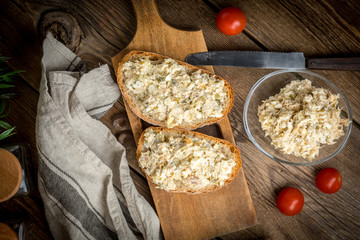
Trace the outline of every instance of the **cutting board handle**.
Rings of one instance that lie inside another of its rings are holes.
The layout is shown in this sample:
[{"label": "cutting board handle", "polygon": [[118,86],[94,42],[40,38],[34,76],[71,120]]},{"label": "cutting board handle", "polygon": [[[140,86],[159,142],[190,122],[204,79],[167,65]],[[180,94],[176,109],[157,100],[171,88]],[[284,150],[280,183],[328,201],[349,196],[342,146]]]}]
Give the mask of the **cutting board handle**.
[{"label": "cutting board handle", "polygon": [[159,14],[156,4],[155,0],[132,0],[132,2],[136,17],[137,21],[137,32],[142,31],[150,25],[155,26],[160,23],[158,22],[163,22],[163,21]]}]

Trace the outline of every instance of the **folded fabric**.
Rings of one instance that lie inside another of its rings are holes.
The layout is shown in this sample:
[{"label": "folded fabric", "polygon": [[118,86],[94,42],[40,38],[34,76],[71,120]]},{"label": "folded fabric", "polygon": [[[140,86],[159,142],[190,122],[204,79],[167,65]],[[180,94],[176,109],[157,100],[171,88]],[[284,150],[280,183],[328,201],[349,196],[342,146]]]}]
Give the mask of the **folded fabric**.
[{"label": "folded fabric", "polygon": [[39,160],[38,184],[40,193],[44,203],[45,213],[51,231],[55,239],[135,239],[143,237],[147,239],[161,239],[159,220],[154,210],[149,204],[137,191],[131,177],[124,147],[119,143],[106,126],[101,123],[98,119],[106,113],[121,95],[117,85],[110,76],[109,66],[104,65],[87,73],[73,72],[82,69],[84,65],[78,57],[48,33],[43,45],[42,74],[36,124],[36,137]]}]

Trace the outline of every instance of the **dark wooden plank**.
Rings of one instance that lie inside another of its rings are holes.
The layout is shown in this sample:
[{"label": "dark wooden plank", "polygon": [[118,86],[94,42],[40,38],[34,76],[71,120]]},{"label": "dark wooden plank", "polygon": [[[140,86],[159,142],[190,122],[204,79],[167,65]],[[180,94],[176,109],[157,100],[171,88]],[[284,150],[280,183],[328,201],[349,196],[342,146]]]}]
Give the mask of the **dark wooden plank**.
[{"label": "dark wooden plank", "polygon": [[[229,6],[233,6],[238,7],[244,11],[247,17],[247,21],[246,32],[256,39],[260,43],[264,45],[268,50],[275,51],[305,51],[308,57],[326,55],[326,56],[333,55],[349,56],[360,53],[358,46],[360,37],[359,26],[360,18],[356,9],[360,8],[358,1],[326,1],[306,0],[308,1],[261,1],[250,1],[246,2],[232,1],[210,1],[219,9]],[[337,11],[342,8],[342,11]]]},{"label": "dark wooden plank", "polygon": [[[354,127],[349,141],[344,149],[334,158],[320,165],[305,167],[297,167],[280,164],[262,154],[250,141],[247,136],[242,123],[244,102],[251,85],[237,80],[238,79],[246,79],[250,76],[254,77],[253,84],[259,78],[272,70],[253,71],[254,69],[240,69],[233,67],[217,67],[217,71],[222,72],[224,77],[243,90],[235,95],[234,107],[230,113],[229,119],[232,124],[236,143],[241,150],[243,166],[257,213],[259,225],[228,235],[220,237],[224,239],[235,239],[240,238],[251,239],[255,236],[273,239],[314,239],[330,239],[355,238],[359,233],[358,223],[355,216],[360,213],[356,198],[360,193],[359,189],[354,187],[360,179],[360,170],[357,166],[356,156],[360,154],[358,146],[360,139],[360,131],[358,127]],[[296,186],[305,194],[305,205],[302,213],[294,217],[286,217],[277,210],[275,202],[277,193],[283,188],[289,186]],[[315,185],[315,175],[323,167],[335,167],[342,173],[344,181],[342,189],[338,194],[326,195],[319,192]],[[338,232],[334,227],[335,222],[342,230]]]},{"label": "dark wooden plank", "polygon": [[45,218],[44,211],[42,205],[39,205],[39,199],[32,194],[28,196],[16,197],[9,200],[0,204],[0,221],[9,224],[10,226],[14,224],[15,225],[22,223],[26,229],[25,232],[25,239],[43,240],[44,239],[53,239],[49,229]]},{"label": "dark wooden plank", "polygon": [[5,139],[3,144],[27,143],[31,145],[32,162],[28,163],[33,167],[34,174],[37,172],[38,166],[36,145],[35,132],[35,128],[36,116],[38,97],[38,93],[30,87],[19,77],[15,79],[15,88],[12,90],[17,94],[9,100],[10,106],[10,111],[8,116],[3,119],[8,122],[8,123],[16,127],[17,134]]},{"label": "dark wooden plank", "polygon": [[21,74],[27,82],[28,81],[31,85],[37,89],[40,83],[41,69],[40,63],[42,51],[40,45],[36,32],[36,27],[33,19],[31,19],[27,13],[20,7],[16,3],[8,1],[0,1],[0,14],[2,21],[0,32],[1,39],[0,44],[0,51],[1,55],[9,57],[9,65],[13,67],[13,69],[27,71]]},{"label": "dark wooden plank", "polygon": [[[236,142],[242,151],[244,169],[257,212],[259,224],[246,230],[220,237],[224,239],[251,239],[260,237],[276,239],[295,238],[317,238],[321,239],[350,238],[357,238],[359,226],[353,223],[355,217],[359,215],[358,200],[352,197],[359,195],[356,185],[360,174],[355,155],[359,155],[357,147],[359,143],[359,130],[354,128],[349,143],[337,157],[321,165],[314,167],[300,168],[280,165],[261,154],[249,141],[243,129],[242,118],[243,103],[251,86],[262,76],[273,70],[268,70],[216,67],[215,72],[230,81],[235,90],[235,105],[229,117],[234,133]],[[304,51],[308,57],[354,56],[359,54],[359,20],[360,6],[359,1],[332,0],[282,1],[170,1],[158,0],[161,16],[172,26],[188,29],[202,29],[209,50],[260,50],[283,51]],[[41,50],[37,25],[47,12],[56,10],[70,15],[75,18],[83,32],[80,44],[75,50],[86,62],[89,70],[101,63],[110,63],[110,57],[126,46],[135,32],[135,18],[129,1],[105,1],[98,3],[79,1],[75,2],[54,0],[46,2],[32,0],[24,2],[20,1],[0,1],[0,15],[4,21],[0,28],[0,52],[12,58],[10,64],[15,69],[25,69],[24,78],[33,88],[37,89],[39,83]],[[277,212],[274,202],[277,191],[288,184],[298,186],[305,192],[306,206],[300,215],[291,218],[282,216]],[[225,36],[219,33],[215,27],[215,19],[217,11],[226,6],[238,6],[244,11],[249,21],[244,32],[236,36]],[[353,109],[355,121],[359,122],[359,98],[360,94],[358,84],[359,72],[317,71],[338,85],[349,99]],[[343,173],[344,185],[340,192],[330,196],[318,193],[313,183],[316,171],[323,166],[335,166]],[[30,141],[34,149],[34,123],[36,107],[36,101],[26,99],[31,102],[23,109],[18,107],[16,124],[21,123],[21,131],[11,139]],[[11,204],[6,216],[23,216],[30,213]],[[61,27],[54,22],[51,29],[61,40]],[[31,229],[41,238],[47,232],[39,227]],[[122,134],[122,139],[129,139],[132,133]],[[342,225],[349,222],[353,229]],[[332,205],[340,205],[337,210],[332,209]],[[31,212],[38,218],[42,213]],[[339,224],[339,228],[334,231],[334,224]],[[133,162],[136,167],[138,163],[132,159],[129,163]],[[126,150],[134,151],[129,145]],[[103,7],[107,4],[113,7]],[[70,37],[64,39],[77,39]],[[125,143],[130,141],[121,140]]]},{"label": "dark wooden plank", "polygon": [[[111,65],[110,57],[114,55],[126,46],[132,38],[136,28],[136,22],[130,1],[97,1],[93,2],[85,1],[59,1],[50,2],[36,1],[21,2],[3,1],[0,2],[0,13],[3,23],[0,29],[0,34],[3,38],[0,42],[0,49],[1,53],[11,57],[9,64],[15,69],[22,69],[27,72],[21,75],[26,81],[36,89],[39,87],[41,68],[40,63],[42,53],[40,43],[43,39],[46,30],[52,31],[58,39],[70,45],[74,39],[80,39],[79,45],[74,49],[76,54],[84,60],[89,70],[100,65],[99,64],[107,63]],[[80,26],[80,32],[70,32],[81,36],[69,35],[69,30],[76,25]],[[49,14],[56,10],[58,13],[57,17],[52,17],[48,19]],[[75,23],[71,22],[71,17],[75,18]]]},{"label": "dark wooden plank", "polygon": [[[19,77],[15,79],[15,87],[14,91],[17,95],[10,100],[10,114],[4,119],[12,125],[16,126],[17,132],[18,133],[2,141],[2,144],[7,145],[22,143],[30,144],[30,158],[25,161],[30,174],[27,177],[32,179],[35,188],[25,197],[16,197],[0,204],[0,222],[10,222],[22,221],[25,225],[27,229],[26,231],[28,239],[51,239],[51,235],[48,228],[41,199],[38,191],[36,178],[38,165],[35,135],[35,129],[36,109],[38,98],[38,93],[27,84]],[[37,233],[35,237],[32,233]]]},{"label": "dark wooden plank", "polygon": [[[276,1],[212,1],[206,0],[203,5],[199,3],[194,6],[190,6],[181,1],[175,3],[163,1],[159,1],[159,10],[164,19],[173,27],[188,29],[202,29],[208,46],[208,50],[256,50],[279,51],[303,51],[307,57],[333,57],[360,56],[360,20],[359,11],[360,5],[358,1],[317,1],[311,0],[303,2],[291,1],[286,2]],[[343,92],[347,96],[354,111],[354,119],[360,123],[360,107],[358,99],[360,89],[358,84],[359,72],[333,71],[315,71],[333,81]],[[235,36],[227,36],[220,34],[216,28],[215,21],[216,15],[219,10],[228,6],[233,6],[241,8],[247,16],[247,25],[243,33]],[[216,67],[215,72],[222,76],[222,72],[218,72]],[[241,90],[236,84],[233,88]],[[246,81],[255,79],[250,76]]]},{"label": "dark wooden plank", "polygon": [[[236,141],[242,152],[244,163],[244,168],[259,219],[260,225],[248,229],[244,231],[222,236],[223,239],[235,239],[242,238],[247,239],[244,235],[248,234],[249,239],[255,237],[262,237],[274,239],[296,239],[317,238],[321,239],[356,238],[358,231],[353,231],[359,227],[351,212],[359,213],[359,208],[353,205],[354,197],[360,193],[352,187],[358,179],[359,173],[355,166],[348,166],[349,162],[354,163],[355,149],[359,141],[358,137],[350,140],[347,146],[340,155],[326,163],[318,166],[305,168],[304,174],[300,174],[298,168],[286,166],[271,162],[272,160],[261,154],[251,143],[247,138],[242,125],[242,114],[244,101],[252,85],[260,78],[273,70],[246,69],[223,67],[215,67],[215,72],[228,80],[236,90],[235,99],[235,105],[229,117],[233,127]],[[339,35],[333,34],[332,38],[335,42],[329,52],[321,40],[328,36],[322,33],[322,38],[313,44],[309,41],[303,42],[304,37],[309,39],[318,37],[310,34],[304,27],[300,31],[294,27],[298,21],[295,16],[292,20],[291,11],[277,7],[278,2],[234,2],[225,1],[221,3],[213,2],[217,10],[230,5],[241,7],[248,16],[248,25],[253,30],[249,32],[247,27],[244,33],[254,40],[263,50],[282,51],[303,51],[314,56],[337,56],[351,56],[359,52],[358,41],[354,41],[358,34],[351,33],[343,34],[344,29],[337,24],[326,26],[337,28]],[[303,213],[305,221],[286,218],[277,211],[275,204],[276,193],[287,185],[298,186],[310,196],[308,211],[312,213]],[[332,200],[318,192],[314,184],[315,173],[321,168],[327,166],[333,166],[346,173],[351,181],[348,186],[347,193]],[[357,83],[359,78],[358,72],[326,71],[315,71],[334,82],[345,94],[350,100],[356,121],[359,119],[359,88]],[[349,15],[344,15],[350,25],[358,27],[357,20],[358,14],[354,16],[353,10],[341,11]],[[350,211],[345,207],[335,212],[329,209],[341,202],[351,205]],[[342,226],[340,232],[337,236],[333,223],[338,223],[342,224],[349,221],[353,227]],[[215,35],[207,40],[216,43],[222,48],[221,38]],[[285,177],[281,173],[284,167],[287,169]],[[356,128],[351,136],[360,134]],[[233,40],[235,45],[240,37],[236,36]],[[336,42],[337,38],[342,38],[338,47]],[[301,41],[295,39],[291,40],[292,36],[297,36]],[[323,203],[323,199],[328,199],[328,204]],[[264,195],[272,193],[270,198]],[[265,188],[264,181],[269,184]],[[316,9],[316,3],[312,3]],[[325,219],[331,219],[328,223]],[[304,4],[307,8],[309,3]],[[351,35],[348,43],[347,38]],[[348,214],[343,216],[344,211]],[[355,2],[351,4],[358,6]],[[302,9],[304,13],[307,9]],[[323,42],[327,44],[329,40]],[[277,221],[279,217],[283,219]],[[309,20],[308,25],[312,24]]]},{"label": "dark wooden plank", "polygon": [[[347,146],[340,154],[328,162],[312,167],[292,167],[279,164],[261,154],[254,146],[250,146],[245,142],[238,145],[241,149],[246,149],[242,155],[244,162],[244,168],[247,174],[250,191],[254,200],[254,204],[259,218],[259,223],[265,235],[273,239],[281,239],[285,236],[289,239],[334,239],[352,239],[359,235],[359,224],[356,217],[360,212],[357,202],[356,196],[360,194],[359,189],[355,187],[359,179],[360,172],[357,166],[357,161],[353,160],[356,155],[360,154],[357,147],[359,139],[360,130],[356,128],[355,132],[351,137]],[[304,208],[300,214],[294,217],[287,217],[281,214],[276,208],[275,202],[276,196],[281,189],[288,186],[293,186],[297,187],[304,193],[305,199],[305,204]],[[339,193],[328,195],[320,193],[315,186],[315,177],[317,172],[323,167],[336,167],[341,173],[344,180],[343,186]]]},{"label": "dark wooden plank", "polygon": [[[307,1],[253,1],[249,2],[227,1],[211,2],[219,9],[229,5],[239,7],[245,12],[248,21],[244,33],[250,36],[260,46],[265,50],[272,51],[299,51],[304,52],[306,57],[352,57],[360,55],[360,18],[358,10],[360,7],[359,1],[321,1],[309,0]],[[358,124],[360,121],[360,105],[358,99],[360,92],[358,81],[360,75],[358,71],[314,71],[326,77],[340,88],[350,102],[354,115],[354,119]],[[216,41],[214,36],[210,41]]]},{"label": "dark wooden plank", "polygon": [[[242,169],[240,169],[239,174],[231,184],[214,192],[193,195],[187,194],[176,194],[157,189],[153,183],[148,179],[151,192],[162,227],[163,232],[166,239],[201,239],[220,235],[226,233],[236,231],[245,228],[254,224],[256,220],[256,216],[248,190]],[[131,50],[141,50],[154,52],[178,59],[185,59],[186,55],[195,52],[207,50],[203,35],[201,31],[189,32],[179,30],[166,25],[160,17],[154,1],[142,0],[133,0],[133,2],[138,22],[135,37],[127,47],[118,54],[112,58],[114,68],[115,72],[123,56]],[[126,108],[134,136],[136,142],[143,130],[139,119],[128,107]],[[226,118],[218,123],[222,132],[222,137],[229,141],[234,142],[231,128],[227,116]]]},{"label": "dark wooden plank", "polygon": [[216,27],[216,18],[219,8],[208,0],[199,0],[189,3],[190,2],[185,0],[175,1],[170,1],[158,0],[157,2],[160,15],[161,15],[164,21],[174,28],[188,30],[202,30],[209,51],[220,50],[235,50],[258,51],[262,48],[254,42],[247,34],[241,34],[234,36],[227,36],[220,33]]}]

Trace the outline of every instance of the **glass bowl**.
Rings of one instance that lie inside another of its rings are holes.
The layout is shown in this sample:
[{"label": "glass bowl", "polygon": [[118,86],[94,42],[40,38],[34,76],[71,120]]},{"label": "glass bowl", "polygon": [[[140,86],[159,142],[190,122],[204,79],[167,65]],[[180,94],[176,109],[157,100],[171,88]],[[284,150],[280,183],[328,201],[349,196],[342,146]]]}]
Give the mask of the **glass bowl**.
[{"label": "glass bowl", "polygon": [[[305,166],[318,164],[329,160],[341,151],[345,145],[350,135],[352,124],[352,114],[349,103],[341,91],[334,84],[324,77],[318,74],[306,70],[298,69],[293,69],[289,70],[282,70],[273,72],[263,77],[257,81],[248,94],[244,107],[243,121],[246,132],[253,144],[262,152],[269,157],[279,162],[292,165],[300,165]],[[311,160],[293,155],[283,153],[275,148],[271,143],[271,139],[269,136],[265,137],[265,131],[262,130],[257,113],[258,109],[262,102],[270,97],[280,92],[280,89],[284,87],[293,80],[301,80],[306,79],[311,81],[313,86],[330,90],[334,94],[340,94],[338,107],[342,108],[341,117],[349,119],[349,125],[343,128],[345,134],[341,138],[337,139],[335,144],[331,145],[322,145],[322,146],[317,157]]]}]

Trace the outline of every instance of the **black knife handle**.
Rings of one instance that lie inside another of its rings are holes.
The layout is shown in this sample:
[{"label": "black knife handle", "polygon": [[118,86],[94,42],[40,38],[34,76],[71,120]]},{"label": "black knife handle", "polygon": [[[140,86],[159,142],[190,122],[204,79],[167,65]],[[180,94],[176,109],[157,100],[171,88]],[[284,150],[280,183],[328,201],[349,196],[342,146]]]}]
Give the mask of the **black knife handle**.
[{"label": "black knife handle", "polygon": [[308,59],[307,62],[307,68],[312,69],[316,69],[337,70],[345,70],[360,71],[360,57],[351,57],[349,58],[318,58]]}]

